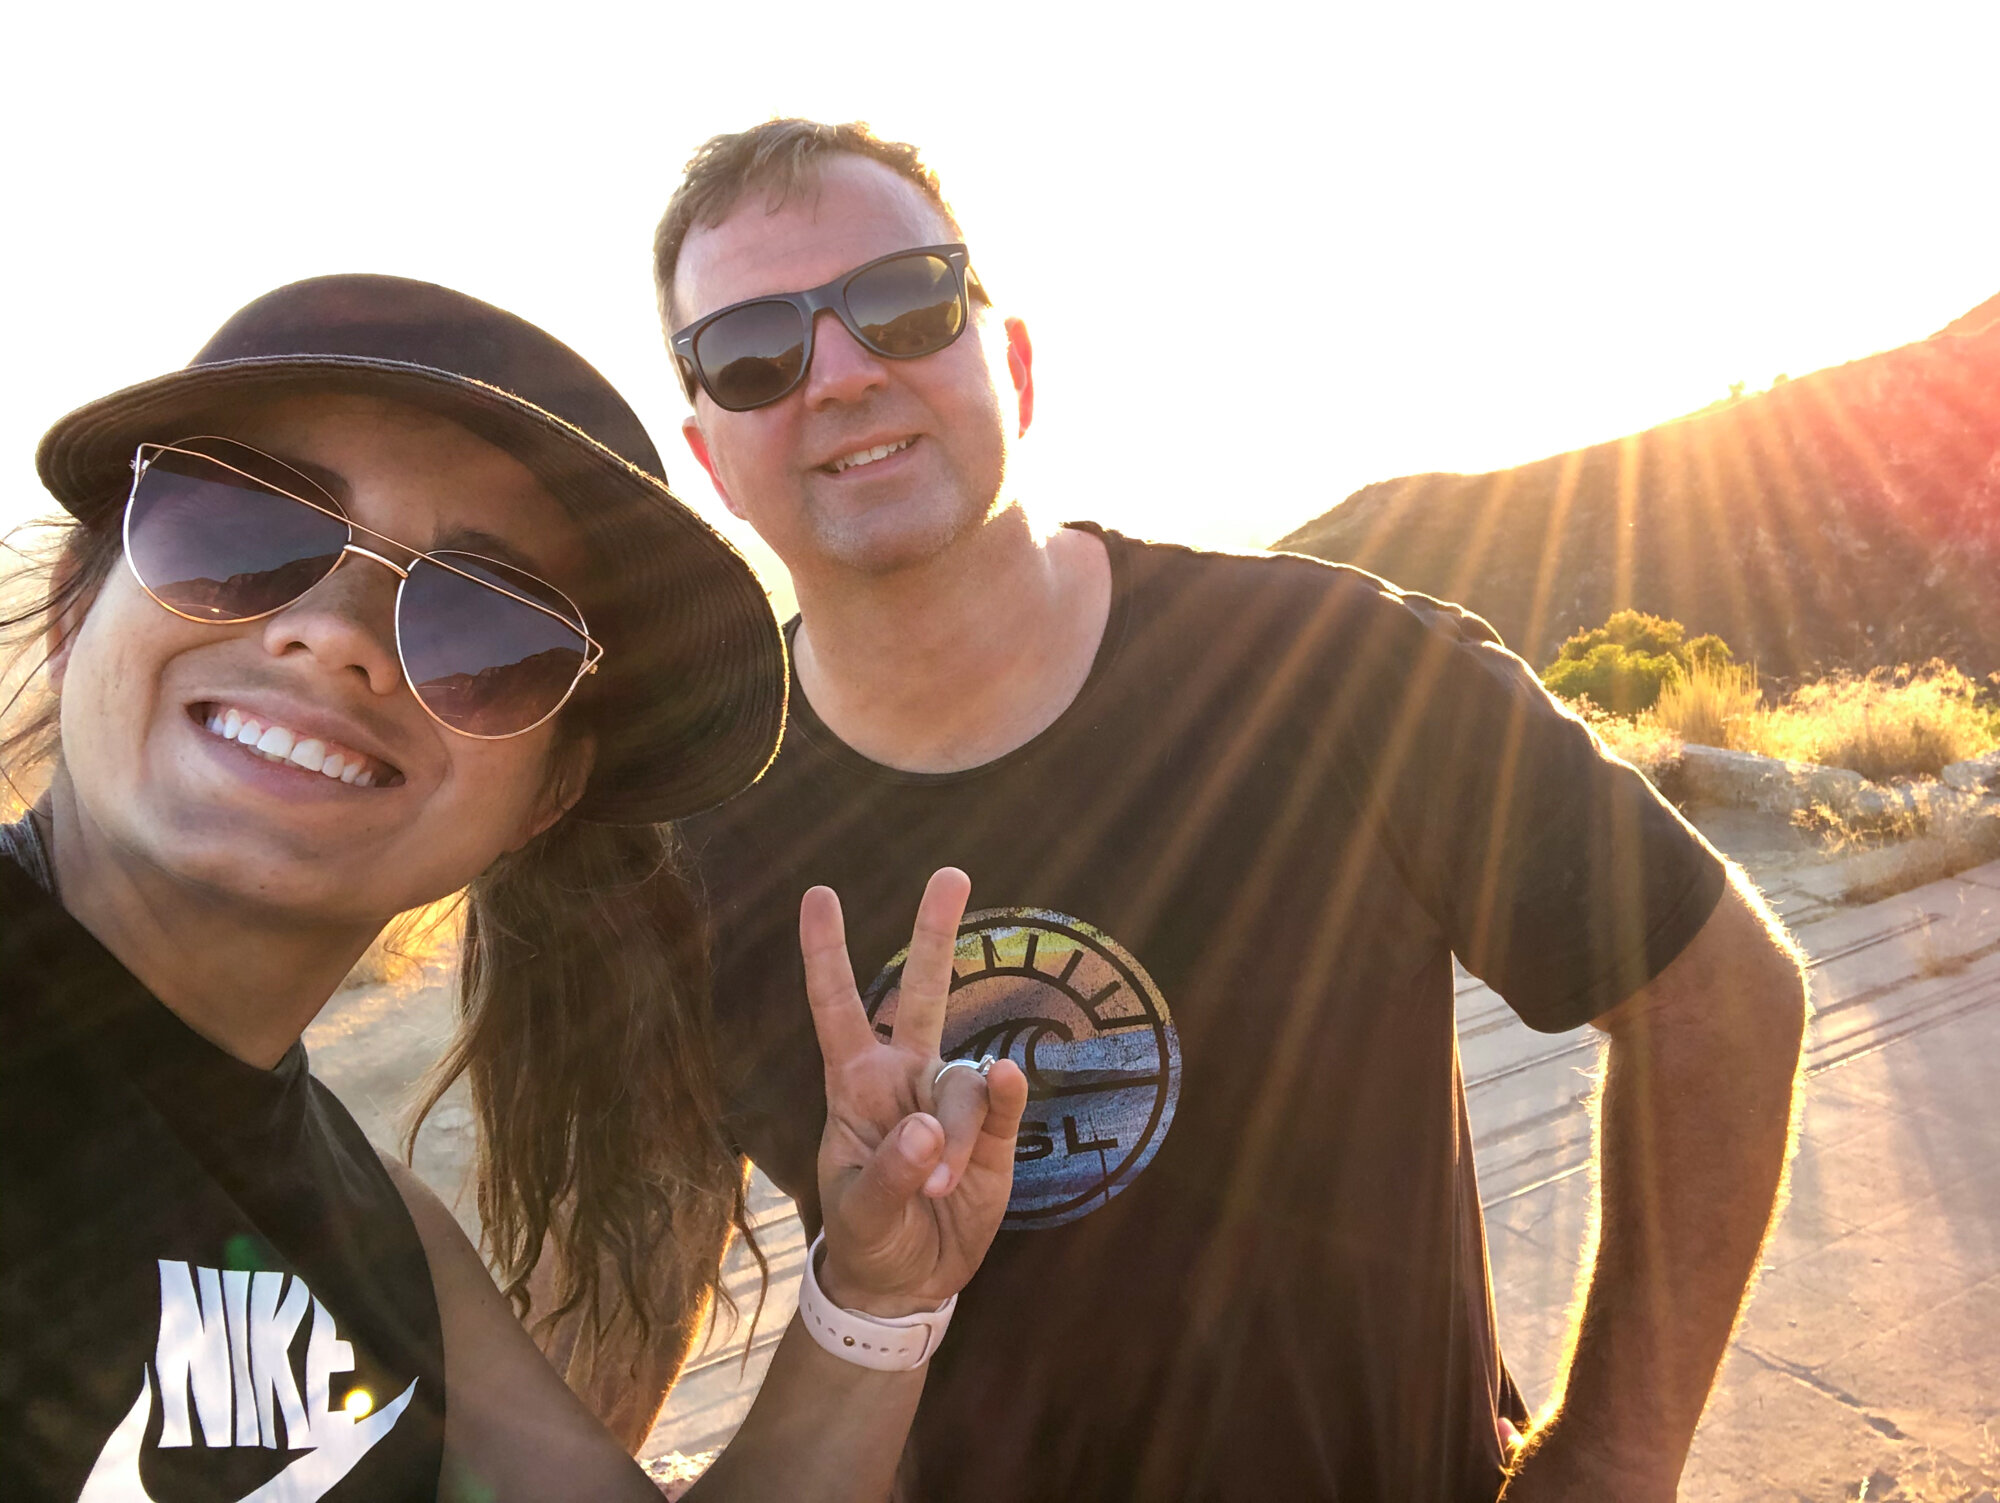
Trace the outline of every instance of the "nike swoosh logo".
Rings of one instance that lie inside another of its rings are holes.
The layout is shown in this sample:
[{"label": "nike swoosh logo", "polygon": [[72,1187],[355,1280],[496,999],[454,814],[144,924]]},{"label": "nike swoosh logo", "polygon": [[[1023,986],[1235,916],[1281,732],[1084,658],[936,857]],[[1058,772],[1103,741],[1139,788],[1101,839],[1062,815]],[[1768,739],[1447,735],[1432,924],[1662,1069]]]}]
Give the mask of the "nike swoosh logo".
[{"label": "nike swoosh logo", "polygon": [[[239,1503],[314,1503],[332,1489],[393,1427],[410,1402],[416,1385],[415,1379],[395,1400],[352,1425],[335,1431],[328,1442],[298,1458],[278,1474],[242,1498]],[[152,1387],[149,1373],[142,1367],[142,1391],[129,1412],[108,1438],[76,1503],[154,1503],[140,1476],[139,1459],[152,1408]]]}]

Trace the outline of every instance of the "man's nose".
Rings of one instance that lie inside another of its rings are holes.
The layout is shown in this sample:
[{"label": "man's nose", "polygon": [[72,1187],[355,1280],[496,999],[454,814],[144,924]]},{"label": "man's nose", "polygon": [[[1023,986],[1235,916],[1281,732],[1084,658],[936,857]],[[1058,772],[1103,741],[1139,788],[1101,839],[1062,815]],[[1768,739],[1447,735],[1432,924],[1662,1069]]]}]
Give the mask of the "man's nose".
[{"label": "man's nose", "polygon": [[836,314],[826,310],[818,314],[814,332],[814,350],[805,383],[805,401],[812,408],[857,401],[886,382],[886,361],[856,340]]},{"label": "man's nose", "polygon": [[337,676],[358,675],[370,693],[381,697],[395,693],[403,679],[395,641],[395,603],[400,574],[372,556],[351,551],[344,554],[334,570],[298,600],[264,621],[262,639],[265,650],[276,658],[307,654],[316,665]]}]

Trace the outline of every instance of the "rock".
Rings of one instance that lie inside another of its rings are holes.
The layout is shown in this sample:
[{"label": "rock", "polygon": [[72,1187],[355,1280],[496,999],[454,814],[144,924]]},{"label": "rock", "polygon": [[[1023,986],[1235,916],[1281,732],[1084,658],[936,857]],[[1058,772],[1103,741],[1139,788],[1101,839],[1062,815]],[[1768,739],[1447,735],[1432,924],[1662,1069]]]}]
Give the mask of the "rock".
[{"label": "rock", "polygon": [[1731,750],[1689,744],[1683,751],[1678,775],[1687,802],[1755,809],[1785,817],[1818,806],[1847,824],[1888,834],[1933,834],[1952,842],[1972,841],[1983,848],[2000,838],[2000,770],[1996,770],[1996,792],[1986,792],[1938,782],[1875,784],[1848,770],[1787,761]]},{"label": "rock", "polygon": [[1934,783],[1910,784],[1899,782],[1888,784],[1864,783],[1860,788],[1846,791],[1836,798],[1827,800],[1827,806],[1857,828],[1887,834],[1911,834],[1927,829],[1929,817],[1929,794],[1938,788]]},{"label": "rock", "polygon": [[1875,786],[1865,786],[1853,793],[1838,812],[1845,814],[1865,824],[1878,825],[1886,822],[1891,817],[1892,809],[1900,809],[1900,800],[1894,799],[1894,790]]},{"label": "rock", "polygon": [[1944,839],[1985,848],[2000,840],[2000,788],[1993,792],[1966,791],[1940,782],[1923,782],[1900,790],[1908,801],[1910,813],[1908,824]]},{"label": "rock", "polygon": [[1690,801],[1754,808],[1783,816],[1821,804],[1845,817],[1870,792],[1887,797],[1858,774],[1845,770],[1780,760],[1739,751],[1688,744],[1682,755],[1681,775]]},{"label": "rock", "polygon": [[1952,764],[1942,769],[1938,780],[1954,790],[1967,793],[2000,792],[2000,748],[1981,756]]},{"label": "rock", "polygon": [[641,1467],[669,1503],[682,1497],[714,1462],[720,1451],[712,1450],[685,1456],[676,1450],[665,1456],[642,1462]]}]

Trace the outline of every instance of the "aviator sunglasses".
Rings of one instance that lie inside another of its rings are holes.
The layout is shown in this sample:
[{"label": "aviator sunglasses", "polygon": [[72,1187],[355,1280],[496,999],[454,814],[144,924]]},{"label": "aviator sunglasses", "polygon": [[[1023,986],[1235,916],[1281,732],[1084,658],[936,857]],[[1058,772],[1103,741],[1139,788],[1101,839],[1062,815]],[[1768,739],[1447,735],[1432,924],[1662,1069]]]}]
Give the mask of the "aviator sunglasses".
[{"label": "aviator sunglasses", "polygon": [[879,357],[910,360],[940,351],[955,341],[968,324],[970,298],[988,301],[962,242],[903,250],[871,261],[811,290],[749,299],[714,311],[671,335],[670,342],[688,401],[694,402],[698,382],[716,404],[729,411],[747,411],[777,402],[802,383],[811,362],[816,314],[832,311],[856,340]]},{"label": "aviator sunglasses", "polygon": [[[447,729],[477,739],[500,740],[532,730],[560,709],[604,655],[574,602],[556,587],[506,563],[469,552],[420,550],[352,522],[326,489],[287,463],[232,440],[200,435],[170,444],[141,443],[132,462],[135,477],[124,515],[125,558],[137,582],[161,607],[188,620],[216,624],[245,623],[270,616],[297,602],[353,554],[398,575],[393,629],[403,675],[425,712]],[[410,556],[401,564],[361,540]]]}]

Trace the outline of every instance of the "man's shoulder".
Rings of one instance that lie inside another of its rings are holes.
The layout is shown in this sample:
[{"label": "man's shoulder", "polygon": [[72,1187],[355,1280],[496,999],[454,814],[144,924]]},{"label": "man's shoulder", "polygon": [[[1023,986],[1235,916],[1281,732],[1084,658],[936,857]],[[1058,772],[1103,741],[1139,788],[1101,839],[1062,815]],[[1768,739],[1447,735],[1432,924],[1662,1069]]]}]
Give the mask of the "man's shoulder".
[{"label": "man's shoulder", "polygon": [[1178,542],[1139,538],[1088,524],[1079,524],[1100,535],[1123,568],[1135,594],[1171,599],[1193,591],[1212,598],[1219,610],[1253,606],[1280,609],[1300,624],[1318,614],[1336,618],[1348,628],[1378,624],[1393,632],[1398,625],[1424,628],[1428,633],[1458,642],[1500,644],[1498,633],[1483,617],[1461,605],[1402,587],[1356,566],[1297,553],[1219,549]]}]

